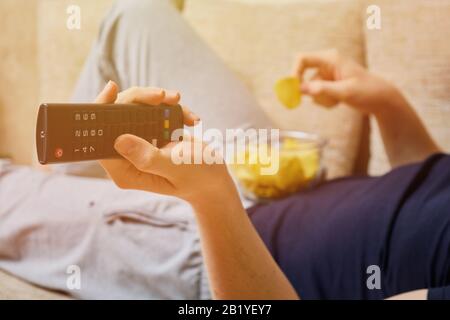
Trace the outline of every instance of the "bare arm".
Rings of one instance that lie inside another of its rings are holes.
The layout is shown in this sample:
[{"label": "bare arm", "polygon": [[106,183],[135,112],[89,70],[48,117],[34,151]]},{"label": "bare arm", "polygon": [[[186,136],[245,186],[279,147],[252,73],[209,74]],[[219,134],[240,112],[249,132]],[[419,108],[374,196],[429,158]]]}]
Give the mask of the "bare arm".
[{"label": "bare arm", "polygon": [[428,290],[426,289],[420,289],[422,290],[418,290],[405,293],[394,296],[386,300],[427,300],[428,292]]},{"label": "bare arm", "polygon": [[430,135],[422,122],[414,110],[400,92],[392,86],[392,92],[389,96],[389,100],[377,110],[374,114],[380,129],[385,149],[389,159],[390,163],[393,167],[413,162],[421,161],[434,153],[440,152],[439,148]]},{"label": "bare arm", "polygon": [[[116,140],[115,148],[125,158],[117,160],[105,160],[100,162],[116,184],[121,188],[141,190],[175,196],[185,200],[193,207],[199,227],[203,252],[214,298],[219,299],[298,299],[297,294],[270,254],[251,223],[242,205],[234,184],[224,164],[188,164],[175,165],[171,158],[172,150],[177,147],[184,152],[196,150],[199,145],[201,150],[206,147],[203,143],[188,139],[178,143],[173,143],[159,149],[142,139],[132,135],[123,135]],[[161,103],[178,104],[179,95],[152,88],[135,88],[127,90],[117,96],[117,85],[109,84],[97,99],[97,103],[137,103],[155,105]],[[191,125],[198,118],[185,109],[185,125]]]},{"label": "bare arm", "polygon": [[298,299],[297,294],[270,254],[254,228],[251,222],[242,206],[233,186],[229,186],[229,190],[234,190],[229,195],[223,196],[219,199],[205,199],[194,204],[202,242],[203,252],[214,298],[219,299]]},{"label": "bare arm", "polygon": [[350,60],[342,57],[334,50],[320,52],[303,54],[299,57],[296,69],[297,75],[303,79],[305,70],[312,68],[317,70],[315,76],[309,80],[305,79],[301,89],[305,94],[310,95],[318,104],[328,107],[334,107],[337,103],[342,102],[364,113],[375,117],[379,125],[385,149],[392,167],[422,160],[432,154],[440,151],[420,119],[406,99],[395,86],[381,78],[370,73],[361,66]]}]

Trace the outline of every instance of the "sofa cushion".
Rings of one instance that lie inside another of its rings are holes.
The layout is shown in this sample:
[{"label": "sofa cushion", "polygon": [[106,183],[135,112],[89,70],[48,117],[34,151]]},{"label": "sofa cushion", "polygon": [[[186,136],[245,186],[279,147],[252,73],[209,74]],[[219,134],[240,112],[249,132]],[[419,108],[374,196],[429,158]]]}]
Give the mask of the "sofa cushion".
[{"label": "sofa cushion", "polygon": [[97,36],[100,23],[107,10],[113,2],[113,0],[99,0],[95,1],[83,0],[75,1],[81,11],[81,30],[71,30],[65,27],[68,16],[66,9],[75,2],[68,0],[55,1],[51,0],[40,0],[38,10],[38,61],[40,68],[39,76],[40,82],[40,97],[42,101],[51,102],[55,102],[68,101],[92,44]]},{"label": "sofa cushion", "polygon": [[[395,83],[406,95],[431,132],[437,143],[447,151],[450,151],[450,36],[450,2],[439,0],[380,0],[376,3],[380,5],[382,16],[382,30],[366,30],[367,46],[367,62],[370,69]],[[375,122],[372,122],[370,173],[375,174],[382,174],[390,168],[383,146],[379,130]]]},{"label": "sofa cushion", "polygon": [[254,93],[264,110],[279,128],[309,131],[319,133],[328,138],[330,142],[325,155],[325,160],[330,177],[351,174],[359,146],[362,122],[362,116],[344,105],[329,111],[318,107],[306,97],[301,107],[295,110],[288,110],[282,107],[275,97],[273,87],[277,79],[292,73],[295,58],[301,51],[320,50],[334,48],[364,64],[364,50],[362,24],[362,2],[357,0],[324,0],[320,1],[302,0],[243,0],[235,1],[185,0],[184,16],[198,32],[223,59],[244,81]]},{"label": "sofa cushion", "polygon": [[0,11],[2,15],[0,22],[0,29],[2,33],[0,44],[0,157],[12,157],[24,164],[31,159],[34,133],[38,86],[37,77],[38,70],[36,60],[36,37],[33,31],[36,29],[36,14],[37,2],[28,0],[1,0],[0,5]]}]

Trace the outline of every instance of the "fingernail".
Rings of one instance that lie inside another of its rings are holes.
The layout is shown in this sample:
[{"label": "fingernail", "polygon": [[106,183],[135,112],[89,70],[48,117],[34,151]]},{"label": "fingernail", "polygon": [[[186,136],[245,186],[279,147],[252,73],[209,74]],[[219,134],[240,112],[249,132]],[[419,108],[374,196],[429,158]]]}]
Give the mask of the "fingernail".
[{"label": "fingernail", "polygon": [[123,155],[129,155],[133,152],[137,145],[134,140],[126,136],[119,136],[116,140],[114,146],[117,152],[118,152]]},{"label": "fingernail", "polygon": [[155,93],[158,95],[162,97],[165,97],[166,95],[166,91],[163,89],[157,89],[159,90]]},{"label": "fingernail", "polygon": [[104,87],[103,91],[107,91],[110,90],[113,85],[113,81],[109,80],[105,87]]},{"label": "fingernail", "polygon": [[166,90],[166,96],[168,96],[172,97],[177,98],[179,99],[180,97],[180,93],[178,91],[172,90]]},{"label": "fingernail", "polygon": [[192,117],[194,121],[200,121],[200,117],[198,117],[195,113],[191,112],[190,113],[191,118]]}]

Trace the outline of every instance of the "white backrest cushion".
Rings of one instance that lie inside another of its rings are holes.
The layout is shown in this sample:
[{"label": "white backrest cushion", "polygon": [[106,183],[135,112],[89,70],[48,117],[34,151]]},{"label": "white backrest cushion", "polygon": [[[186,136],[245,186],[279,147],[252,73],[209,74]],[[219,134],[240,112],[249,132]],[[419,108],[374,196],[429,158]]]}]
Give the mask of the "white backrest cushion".
[{"label": "white backrest cushion", "polygon": [[[367,46],[367,62],[370,69],[393,82],[405,93],[439,145],[447,151],[450,151],[450,8],[450,1],[444,0],[377,0],[377,4],[381,7],[382,25],[382,30],[366,30]],[[371,158],[369,166],[370,174],[382,174],[390,169],[377,125],[373,120],[371,138]]]}]

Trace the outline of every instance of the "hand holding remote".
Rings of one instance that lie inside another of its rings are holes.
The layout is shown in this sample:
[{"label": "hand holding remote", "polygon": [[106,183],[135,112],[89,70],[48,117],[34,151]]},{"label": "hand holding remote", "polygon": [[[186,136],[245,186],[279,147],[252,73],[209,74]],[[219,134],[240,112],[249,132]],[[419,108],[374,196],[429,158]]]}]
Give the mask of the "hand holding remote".
[{"label": "hand holding remote", "polygon": [[[101,164],[115,183],[120,187],[126,189],[134,189],[175,196],[185,200],[194,205],[205,198],[210,199],[236,193],[233,182],[224,164],[212,164],[178,165],[173,162],[171,156],[174,146],[181,147],[185,150],[192,150],[198,143],[202,149],[206,147],[202,142],[191,139],[186,139],[181,142],[173,142],[161,148],[157,148],[147,141],[134,135],[126,134],[117,138],[114,147],[124,159],[101,160]],[[180,98],[178,93],[166,92],[160,89],[150,88],[131,88],[117,95],[117,86],[110,82],[97,99],[96,103],[110,103],[114,101],[121,104],[137,103],[150,105],[168,104],[177,105]],[[184,107],[184,123],[190,127],[200,119]]]}]

